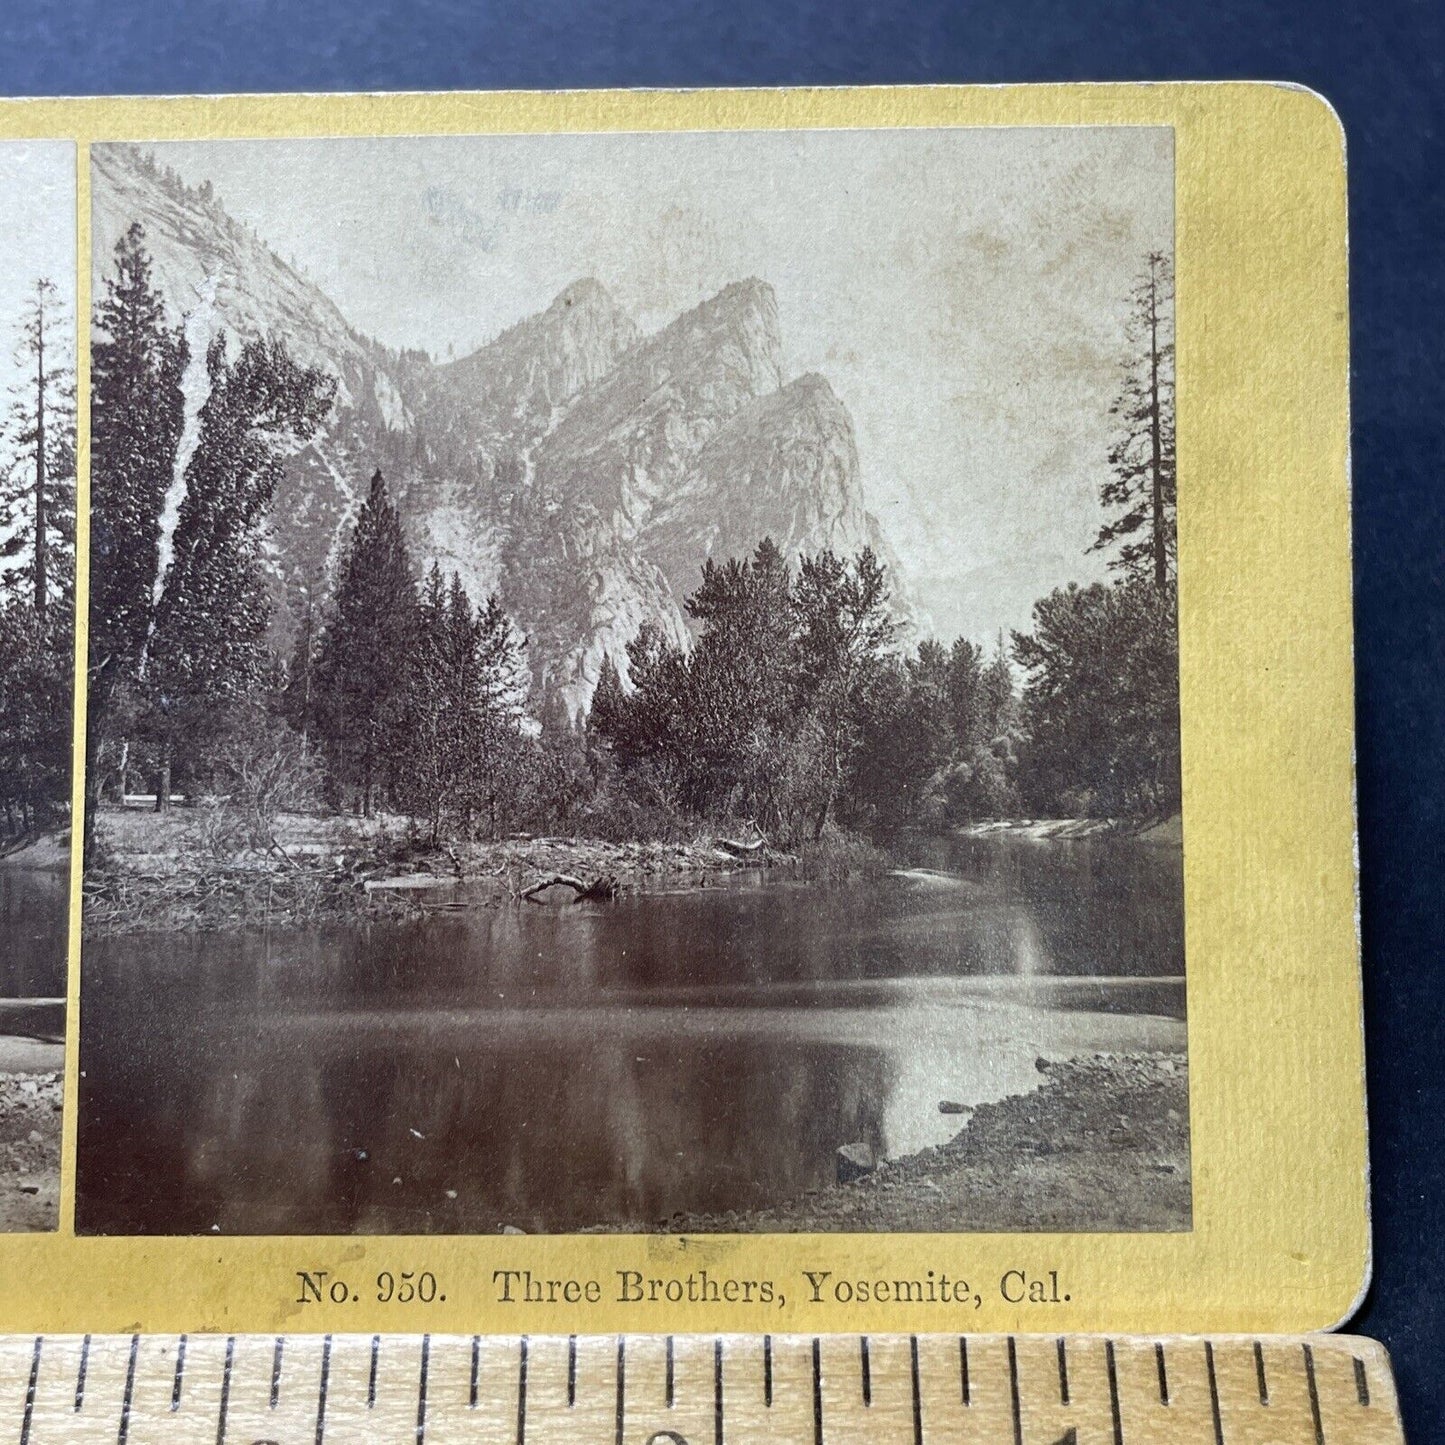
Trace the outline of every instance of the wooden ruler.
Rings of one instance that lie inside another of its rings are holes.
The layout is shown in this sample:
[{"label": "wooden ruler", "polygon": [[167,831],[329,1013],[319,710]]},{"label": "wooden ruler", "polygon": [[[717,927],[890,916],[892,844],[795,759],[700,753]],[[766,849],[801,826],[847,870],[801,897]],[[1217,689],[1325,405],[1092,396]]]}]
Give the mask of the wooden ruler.
[{"label": "wooden ruler", "polygon": [[892,1335],[863,1336],[230,1336],[49,1336],[0,1338],[0,1441],[7,1445],[143,1445],[143,1441],[204,1445],[444,1445],[463,1441],[497,1445],[893,1445],[1296,1445],[1399,1445],[1402,1439],[1389,1363],[1380,1345],[1348,1336],[1193,1338]]}]

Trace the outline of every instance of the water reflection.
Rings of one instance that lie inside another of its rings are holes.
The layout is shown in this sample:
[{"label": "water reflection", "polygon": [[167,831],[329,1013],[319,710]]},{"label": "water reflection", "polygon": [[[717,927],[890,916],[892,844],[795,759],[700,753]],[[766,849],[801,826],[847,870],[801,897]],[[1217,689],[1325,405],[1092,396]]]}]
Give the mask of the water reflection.
[{"label": "water reflection", "polygon": [[0,997],[63,997],[66,990],[66,953],[68,906],[68,875],[64,870],[21,867],[0,862]]},{"label": "water reflection", "polygon": [[1178,855],[1121,843],[1011,846],[1011,840],[913,840],[899,875],[839,888],[737,875],[711,889],[632,897],[615,906],[477,908],[400,926],[112,940],[86,946],[78,1224],[84,1232],[477,1232],[512,1227],[558,1231],[599,1224],[645,1228],[677,1212],[742,1210],[794,1196],[832,1180],[836,1147],[859,1139],[893,1155],[950,1137],[959,1122],[937,1113],[940,1098],[973,1104],[1035,1085],[1035,1055],[1095,1048],[1183,1047]]}]

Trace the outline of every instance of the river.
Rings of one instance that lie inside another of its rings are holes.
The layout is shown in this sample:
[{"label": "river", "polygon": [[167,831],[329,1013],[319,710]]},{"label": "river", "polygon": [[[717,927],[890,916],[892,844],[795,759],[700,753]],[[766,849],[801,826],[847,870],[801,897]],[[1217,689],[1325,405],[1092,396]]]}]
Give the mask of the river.
[{"label": "river", "polygon": [[0,861],[0,998],[63,998],[66,992],[66,956],[69,886],[69,872],[60,868],[33,868]]},{"label": "river", "polygon": [[84,1233],[448,1233],[651,1226],[674,1214],[751,1209],[832,1182],[837,1147],[858,1140],[891,1157],[951,1138],[962,1121],[939,1103],[972,1107],[1037,1085],[1036,1057],[1184,1047],[1182,872],[1178,849],[1113,837],[1041,842],[997,833],[983,838],[910,838],[895,846],[898,872],[836,886],[741,870],[698,888],[632,894],[617,903],[455,908],[407,923],[218,935],[146,935],[93,940],[84,950],[77,1226]]}]

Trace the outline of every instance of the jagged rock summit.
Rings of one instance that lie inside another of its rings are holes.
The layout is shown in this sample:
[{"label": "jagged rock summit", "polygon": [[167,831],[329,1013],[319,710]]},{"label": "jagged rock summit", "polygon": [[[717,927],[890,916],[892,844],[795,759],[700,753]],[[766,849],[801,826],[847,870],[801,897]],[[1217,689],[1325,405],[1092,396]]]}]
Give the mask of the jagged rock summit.
[{"label": "jagged rock summit", "polygon": [[689,588],[703,559],[747,554],[764,535],[772,538],[787,556],[829,548],[844,555],[870,545],[890,562],[894,558],[877,521],[864,507],[857,447],[850,415],[825,377],[813,372],[751,399],[707,440],[685,477],[653,515],[642,541],[675,588]]},{"label": "jagged rock summit", "polygon": [[455,406],[471,411],[479,427],[523,450],[549,431],[584,390],[605,379],[637,339],[637,326],[596,278],[582,278],[565,287],[544,311],[520,322],[471,355],[437,368],[437,379]]},{"label": "jagged rock summit", "polygon": [[626,673],[626,643],[649,621],[682,646],[690,639],[682,605],[707,559],[746,554],[768,535],[790,556],[826,548],[851,553],[868,544],[893,566],[896,611],[907,622],[914,618],[907,587],[877,520],[866,509],[852,418],[824,376],[784,377],[778,297],[763,279],[739,279],[646,337],[598,278],[574,279],[547,305],[466,357],[440,364],[420,352],[392,350],[358,333],[319,288],[228,214],[208,186],[193,189],[138,147],[93,147],[97,288],[108,270],[112,245],[134,220],[144,225],[157,285],[196,346],[222,331],[242,340],[277,335],[306,363],[324,366],[339,378],[337,407],[316,438],[290,458],[272,511],[267,557],[273,583],[275,642],[288,649],[304,600],[326,597],[367,480],[380,465],[399,501],[418,567],[456,570],[474,599],[496,590],[526,638],[536,685],[559,692],[575,715],[586,710],[605,656]]}]

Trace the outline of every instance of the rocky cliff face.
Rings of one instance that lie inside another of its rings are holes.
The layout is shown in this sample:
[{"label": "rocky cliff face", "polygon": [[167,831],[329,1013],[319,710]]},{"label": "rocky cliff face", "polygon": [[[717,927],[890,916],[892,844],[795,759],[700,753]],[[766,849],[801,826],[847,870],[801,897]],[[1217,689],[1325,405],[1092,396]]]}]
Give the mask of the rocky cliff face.
[{"label": "rocky cliff face", "polygon": [[650,517],[641,542],[678,592],[690,591],[704,559],[747,554],[764,537],[771,537],[787,556],[827,549],[851,555],[866,545],[892,556],[875,519],[864,509],[857,449],[850,416],[824,377],[811,374],[751,399],[708,439],[685,475]]},{"label": "rocky cliff face", "polygon": [[547,491],[592,506],[618,540],[635,538],[645,527],[653,508],[681,486],[704,444],[743,407],[781,384],[776,300],[771,288],[753,279],[732,285],[629,351],[607,377],[583,393],[537,450],[537,480]]},{"label": "rocky cliff face", "polygon": [[[328,297],[231,218],[208,192],[188,189],[134,147],[94,147],[97,288],[108,271],[112,244],[134,219],[145,225],[158,286],[197,347],[221,330],[243,340],[277,334],[304,360],[338,376],[338,404],[318,438],[291,458],[273,510],[268,558],[274,575],[276,644],[288,647],[301,597],[326,594],[371,471],[381,466],[399,500],[418,566],[457,570],[474,598],[497,590],[527,639],[536,682],[560,691],[573,711],[585,711],[605,656],[625,667],[625,644],[649,621],[682,646],[689,640],[682,605],[706,559],[746,554],[769,535],[790,555],[830,548],[850,554],[866,544],[894,562],[877,520],[866,511],[852,420],[825,378],[813,374],[784,382],[776,296],[760,279],[738,281],[647,338],[594,278],[572,282],[551,304],[468,357],[440,366],[421,354],[393,352],[353,331]],[[896,609],[907,622],[913,613],[895,562]],[[196,409],[204,400],[204,375],[188,399]]]},{"label": "rocky cliff face", "polygon": [[224,332],[235,344],[278,335],[303,364],[320,366],[338,379],[335,409],[315,441],[290,458],[274,503],[267,557],[274,581],[276,644],[289,649],[297,608],[307,591],[320,597],[326,592],[344,538],[353,523],[372,471],[379,465],[400,483],[415,466],[416,414],[407,399],[416,365],[355,332],[332,302],[316,286],[274,254],[260,238],[232,218],[208,191],[188,188],[136,147],[117,145],[92,149],[92,198],[96,297],[112,269],[113,245],[134,221],[143,224],[154,280],[175,322],[184,322],[192,362],[184,385],[190,422],[207,397],[204,355],[213,337]]},{"label": "rocky cliff face", "polygon": [[431,404],[465,419],[469,430],[524,452],[554,428],[581,394],[606,379],[637,338],[637,326],[596,279],[586,278],[567,286],[544,312],[520,322],[472,355],[434,369],[426,393]]}]

